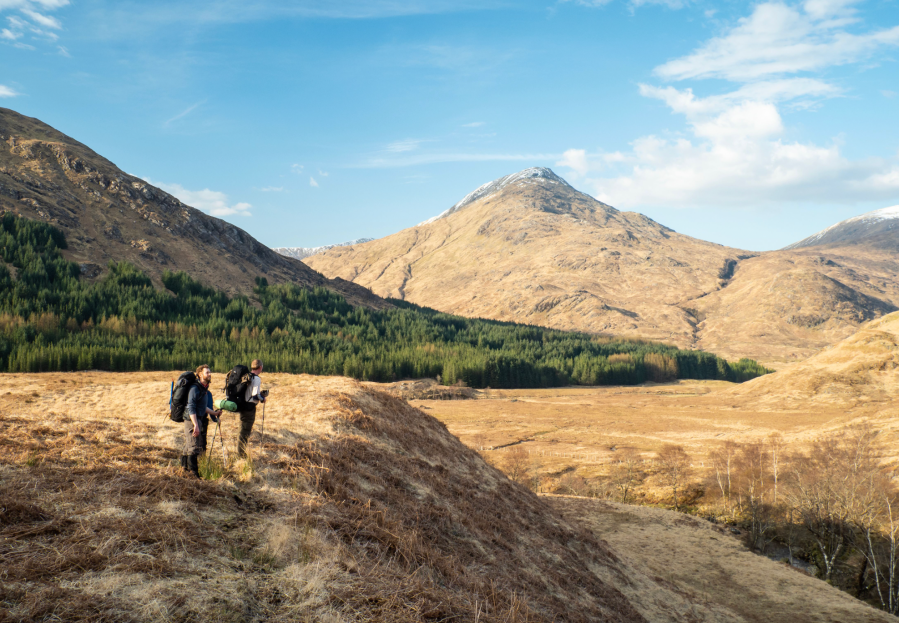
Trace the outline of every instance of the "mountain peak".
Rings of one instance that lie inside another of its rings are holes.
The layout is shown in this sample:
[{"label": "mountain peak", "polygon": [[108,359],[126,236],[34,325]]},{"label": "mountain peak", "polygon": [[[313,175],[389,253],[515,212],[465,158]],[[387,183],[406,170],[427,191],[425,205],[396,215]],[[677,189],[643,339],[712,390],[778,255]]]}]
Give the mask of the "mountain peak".
[{"label": "mountain peak", "polygon": [[481,199],[499,192],[512,185],[533,183],[555,185],[560,185],[570,188],[572,187],[562,178],[554,173],[551,169],[544,167],[529,167],[518,172],[487,182],[466,196],[447,210],[438,215],[420,223],[419,226],[429,224],[446,217]]},{"label": "mountain peak", "polygon": [[899,238],[899,205],[871,211],[839,222],[809,237],[785,247],[785,250],[832,244],[851,244],[877,237],[881,243],[885,243],[889,246],[894,246]]}]

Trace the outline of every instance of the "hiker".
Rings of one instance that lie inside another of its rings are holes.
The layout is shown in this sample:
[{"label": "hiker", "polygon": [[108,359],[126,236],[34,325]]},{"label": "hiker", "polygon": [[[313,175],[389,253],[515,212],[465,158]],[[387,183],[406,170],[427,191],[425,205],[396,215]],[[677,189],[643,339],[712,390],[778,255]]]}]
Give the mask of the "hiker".
[{"label": "hiker", "polygon": [[186,407],[186,411],[189,418],[184,419],[186,440],[182,460],[185,468],[200,479],[198,457],[206,451],[208,421],[210,416],[215,423],[221,414],[221,410],[216,411],[212,407],[212,396],[208,389],[212,376],[209,365],[203,364],[195,370],[197,381],[189,390]]},{"label": "hiker", "polygon": [[257,405],[265,402],[267,392],[263,392],[260,375],[263,369],[263,364],[260,359],[255,359],[251,362],[250,377],[244,396],[238,397],[243,400],[238,400],[238,411],[241,427],[238,443],[238,458],[247,458],[247,444],[255,421]]}]

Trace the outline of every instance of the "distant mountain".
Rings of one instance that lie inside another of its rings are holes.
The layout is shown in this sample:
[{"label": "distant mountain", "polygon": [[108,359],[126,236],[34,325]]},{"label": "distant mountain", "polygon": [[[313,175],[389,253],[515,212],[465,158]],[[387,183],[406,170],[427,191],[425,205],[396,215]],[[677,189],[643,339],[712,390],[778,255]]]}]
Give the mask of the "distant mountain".
[{"label": "distant mountain", "polygon": [[290,282],[305,286],[324,286],[345,295],[351,302],[379,308],[387,304],[366,290],[345,281],[325,278],[301,262],[277,254],[241,229],[186,205],[176,198],[136,177],[127,174],[86,146],[36,119],[26,117],[11,110],[0,108],[0,211],[10,212],[29,218],[52,223],[66,234],[68,246],[66,257],[81,264],[85,277],[92,278],[102,275],[109,260],[132,262],[150,275],[157,283],[163,270],[183,270],[202,282],[230,293],[251,293],[256,277],[266,277],[271,283]]},{"label": "distant mountain", "polygon": [[798,242],[785,247],[786,250],[817,246],[834,245],[842,246],[863,243],[870,246],[876,246],[899,251],[899,205],[872,211],[840,222]]},{"label": "distant mountain", "polygon": [[303,247],[281,247],[273,248],[272,250],[284,256],[300,260],[305,258],[325,251],[335,247],[345,247],[372,241],[372,238],[362,238],[346,242],[309,248]]},{"label": "distant mountain", "polygon": [[615,335],[638,335],[688,346],[695,344],[695,319],[679,305],[717,289],[746,252],[686,237],[638,213],[622,212],[578,191],[547,168],[530,168],[483,185],[437,217],[393,235],[355,247],[336,247],[303,260],[316,269],[370,287],[374,292],[455,313]]},{"label": "distant mountain", "polygon": [[578,191],[548,168],[530,168],[483,185],[444,212],[416,226],[360,246],[334,247],[303,260],[326,275],[354,281],[379,295],[394,297],[453,313],[619,336],[638,336],[705,350],[731,358],[749,356],[771,362],[800,359],[855,332],[860,324],[896,310],[899,303],[899,264],[896,253],[857,245],[805,248],[761,254],[730,248],[682,235],[640,214],[618,210]]}]

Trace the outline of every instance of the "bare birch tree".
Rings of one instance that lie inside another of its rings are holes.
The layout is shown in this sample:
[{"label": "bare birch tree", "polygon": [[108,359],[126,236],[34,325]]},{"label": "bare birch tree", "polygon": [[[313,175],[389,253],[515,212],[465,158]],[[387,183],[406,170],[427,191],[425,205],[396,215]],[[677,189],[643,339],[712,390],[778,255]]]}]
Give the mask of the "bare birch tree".
[{"label": "bare birch tree", "polygon": [[614,486],[620,494],[622,503],[627,503],[628,497],[632,490],[642,479],[641,460],[639,454],[632,448],[627,448],[621,452],[618,463],[614,465],[611,470],[611,479]]},{"label": "bare birch tree", "polygon": [[679,510],[678,490],[683,490],[691,472],[691,457],[681,445],[667,444],[657,453],[657,460],[660,464],[659,473],[664,483],[672,489],[675,510]]}]

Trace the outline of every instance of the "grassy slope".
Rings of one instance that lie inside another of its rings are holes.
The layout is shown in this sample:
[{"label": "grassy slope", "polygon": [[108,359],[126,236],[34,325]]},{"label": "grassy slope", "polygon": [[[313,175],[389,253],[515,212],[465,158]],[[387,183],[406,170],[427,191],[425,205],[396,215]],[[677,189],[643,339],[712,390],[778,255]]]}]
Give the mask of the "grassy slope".
[{"label": "grassy slope", "polygon": [[[0,560],[6,573],[0,597],[0,615],[8,620],[249,620],[363,621],[368,620],[549,621],[732,620],[709,595],[687,590],[645,562],[658,548],[661,564],[679,537],[677,521],[644,543],[622,539],[606,544],[607,528],[596,529],[589,511],[564,517],[552,499],[540,498],[510,482],[451,436],[442,424],[400,400],[340,377],[265,375],[274,395],[266,414],[264,448],[255,447],[255,472],[238,465],[216,482],[191,482],[174,469],[179,427],[163,419],[169,375],[162,373],[78,373],[0,376],[0,410],[5,414],[0,444]],[[805,613],[833,608],[831,592],[818,580],[799,578],[792,586],[803,597]],[[734,578],[729,590],[751,601],[756,589],[726,552],[705,581],[715,581],[722,568]],[[865,605],[845,605],[856,620],[878,620]],[[225,439],[232,452],[237,423],[232,415],[225,421]],[[788,617],[792,605],[774,600],[775,611]],[[769,620],[771,612],[760,608],[757,620]]]}]

